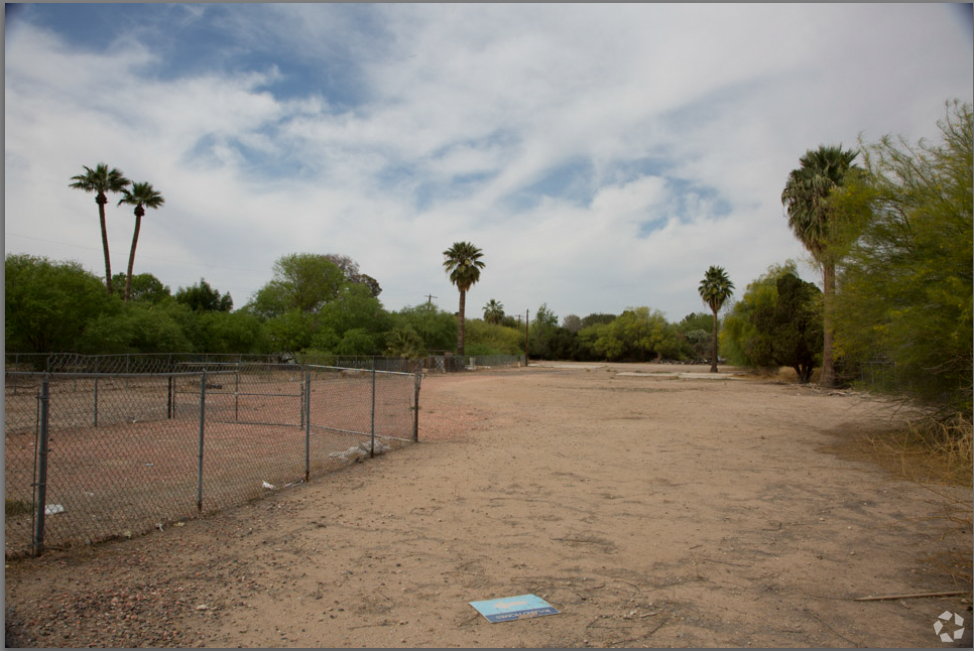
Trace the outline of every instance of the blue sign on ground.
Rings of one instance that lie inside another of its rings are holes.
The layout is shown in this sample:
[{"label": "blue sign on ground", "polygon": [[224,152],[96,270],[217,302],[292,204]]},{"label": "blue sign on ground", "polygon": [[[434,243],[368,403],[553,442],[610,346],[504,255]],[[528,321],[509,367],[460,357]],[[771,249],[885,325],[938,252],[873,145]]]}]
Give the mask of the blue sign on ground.
[{"label": "blue sign on ground", "polygon": [[528,594],[499,599],[470,602],[472,606],[492,623],[545,616],[558,614],[558,611],[545,601],[533,594]]}]

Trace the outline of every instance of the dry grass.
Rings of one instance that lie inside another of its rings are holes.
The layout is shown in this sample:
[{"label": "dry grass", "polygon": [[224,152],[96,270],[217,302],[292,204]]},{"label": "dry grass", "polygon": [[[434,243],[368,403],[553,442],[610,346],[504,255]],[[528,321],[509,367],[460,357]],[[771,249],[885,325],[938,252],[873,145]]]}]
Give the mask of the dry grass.
[{"label": "dry grass", "polygon": [[961,414],[945,421],[928,419],[910,423],[906,428],[893,431],[859,431],[838,433],[841,440],[832,447],[832,451],[846,457],[876,463],[898,477],[926,485],[935,496],[936,511],[924,520],[943,524],[942,540],[945,544],[945,551],[928,560],[954,578],[960,588],[972,590],[972,530],[974,526],[974,502],[970,493],[963,497],[953,488],[962,487],[971,488],[974,477],[974,429],[970,420]]}]

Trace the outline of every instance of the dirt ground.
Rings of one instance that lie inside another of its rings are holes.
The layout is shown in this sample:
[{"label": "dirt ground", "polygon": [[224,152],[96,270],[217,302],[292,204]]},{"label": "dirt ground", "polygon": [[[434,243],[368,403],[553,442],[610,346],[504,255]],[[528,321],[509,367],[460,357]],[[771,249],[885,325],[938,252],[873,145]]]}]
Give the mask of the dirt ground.
[{"label": "dirt ground", "polygon": [[[897,480],[874,465],[836,457],[829,449],[841,432],[895,428],[907,415],[879,399],[764,380],[709,378],[705,367],[555,364],[524,369],[425,378],[421,394],[420,442],[253,503],[142,537],[6,563],[7,642],[17,646],[414,647],[747,647],[940,647],[932,625],[943,611],[958,612],[970,624],[970,602],[958,597],[858,602],[859,597],[959,590],[932,558],[945,551],[937,514],[941,499],[930,487]],[[527,594],[539,595],[561,612],[557,615],[491,625],[468,602]]]}]

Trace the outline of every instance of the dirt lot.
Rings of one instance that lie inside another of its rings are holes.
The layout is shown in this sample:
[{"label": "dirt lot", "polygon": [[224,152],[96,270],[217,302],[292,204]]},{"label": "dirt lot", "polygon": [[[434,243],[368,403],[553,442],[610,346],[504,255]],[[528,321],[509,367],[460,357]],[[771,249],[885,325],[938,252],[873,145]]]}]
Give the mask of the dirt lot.
[{"label": "dirt lot", "polygon": [[[959,588],[929,559],[945,550],[937,514],[940,498],[925,486],[903,482],[866,463],[843,460],[828,451],[839,432],[895,428],[907,415],[876,399],[767,381],[647,374],[662,371],[701,372],[706,367],[559,365],[425,379],[421,396],[420,443],[241,507],[132,540],[8,563],[5,570],[7,640],[21,646],[474,647],[679,646],[822,646],[943,647],[933,632],[933,621],[946,610],[958,612],[970,623],[969,602],[958,597],[855,602],[856,597],[955,590]],[[560,611],[559,615],[497,624],[488,623],[467,602],[525,594],[540,595]]]}]

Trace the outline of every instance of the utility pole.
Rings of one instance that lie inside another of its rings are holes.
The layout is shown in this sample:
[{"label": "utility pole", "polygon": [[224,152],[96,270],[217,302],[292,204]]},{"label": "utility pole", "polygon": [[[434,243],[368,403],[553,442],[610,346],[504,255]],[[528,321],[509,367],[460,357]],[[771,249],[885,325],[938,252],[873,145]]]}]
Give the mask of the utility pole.
[{"label": "utility pole", "polygon": [[428,294],[428,307],[431,307],[431,302],[432,298],[439,298],[436,296],[434,296],[430,294],[429,296]]},{"label": "utility pole", "polygon": [[527,310],[525,320],[525,367],[529,366],[528,353],[528,345],[529,337],[528,339],[529,327],[529,310]]}]

